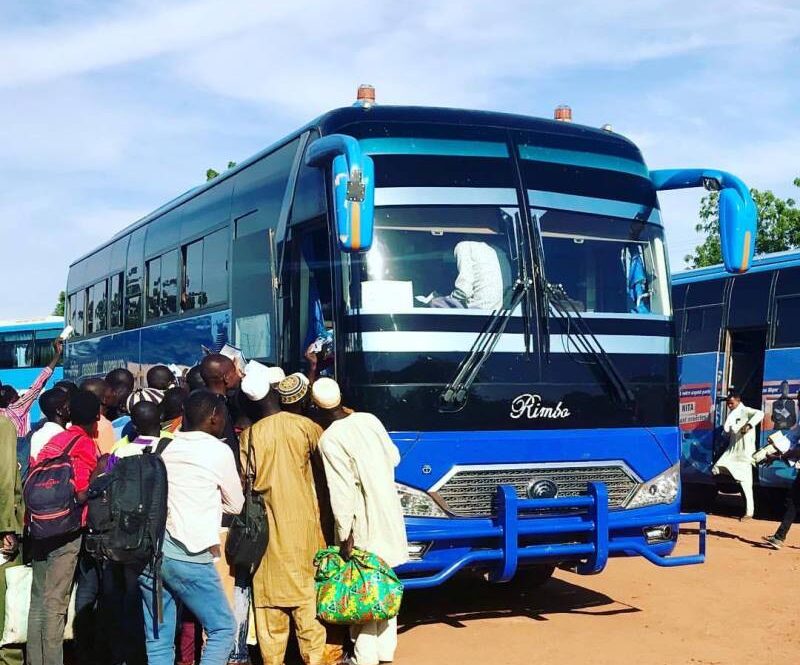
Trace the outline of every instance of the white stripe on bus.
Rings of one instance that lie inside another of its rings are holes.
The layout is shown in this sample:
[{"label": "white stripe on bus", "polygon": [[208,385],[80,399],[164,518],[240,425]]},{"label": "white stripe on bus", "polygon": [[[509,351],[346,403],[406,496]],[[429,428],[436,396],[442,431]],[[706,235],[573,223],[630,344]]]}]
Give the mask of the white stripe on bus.
[{"label": "white stripe on bus", "polygon": [[[374,331],[361,333],[361,349],[366,352],[469,352],[478,334],[472,332],[421,331]],[[659,355],[672,353],[672,338],[665,336],[616,335],[595,335],[598,341],[608,354],[636,354]],[[505,333],[495,346],[495,352],[519,353],[524,351],[524,335],[519,333]],[[551,351],[555,353],[578,352],[577,340],[568,340],[566,335],[552,334],[551,339]],[[358,335],[349,334],[349,343],[352,348]]]}]

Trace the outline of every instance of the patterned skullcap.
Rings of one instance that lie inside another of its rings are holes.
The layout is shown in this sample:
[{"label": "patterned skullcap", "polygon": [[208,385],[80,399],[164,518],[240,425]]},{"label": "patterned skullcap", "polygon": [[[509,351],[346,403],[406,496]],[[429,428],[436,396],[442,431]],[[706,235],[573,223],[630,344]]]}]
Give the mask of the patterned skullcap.
[{"label": "patterned skullcap", "polygon": [[302,400],[308,394],[308,382],[302,380],[298,374],[292,374],[281,381],[278,385],[278,390],[283,404],[293,404]]},{"label": "patterned skullcap", "polygon": [[126,403],[126,410],[130,413],[134,405],[142,401],[153,402],[151,403],[159,404],[162,402],[164,394],[162,390],[151,388],[141,388],[133,391],[128,397]]}]

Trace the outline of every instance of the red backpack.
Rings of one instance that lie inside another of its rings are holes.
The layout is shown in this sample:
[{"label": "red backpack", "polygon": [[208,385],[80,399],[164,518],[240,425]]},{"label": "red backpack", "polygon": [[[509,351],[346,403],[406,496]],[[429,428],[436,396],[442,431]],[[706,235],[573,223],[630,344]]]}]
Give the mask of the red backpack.
[{"label": "red backpack", "polygon": [[75,490],[74,471],[70,454],[81,435],[76,435],[58,456],[42,460],[31,468],[23,487],[23,495],[29,520],[29,528],[31,537],[38,540],[67,534],[81,529],[82,508],[77,502]]}]

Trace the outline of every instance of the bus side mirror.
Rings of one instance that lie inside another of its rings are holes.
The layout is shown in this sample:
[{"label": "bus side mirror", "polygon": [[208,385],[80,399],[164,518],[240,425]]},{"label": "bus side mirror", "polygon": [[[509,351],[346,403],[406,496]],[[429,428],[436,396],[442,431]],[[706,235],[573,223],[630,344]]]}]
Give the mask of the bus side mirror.
[{"label": "bus side mirror", "polygon": [[748,270],[754,254],[757,229],[757,217],[756,206],[746,185],[737,177],[727,172],[707,169],[669,169],[650,172],[651,180],[658,191],[697,187],[701,186],[711,191],[719,191],[719,222],[722,257],[726,270],[731,273],[743,273]]},{"label": "bus side mirror", "polygon": [[334,214],[339,245],[342,250],[349,253],[368,251],[372,245],[374,228],[374,164],[369,156],[362,153],[358,141],[353,137],[341,134],[331,134],[315,141],[309,146],[305,159],[307,165],[318,168],[331,167],[334,198]]}]

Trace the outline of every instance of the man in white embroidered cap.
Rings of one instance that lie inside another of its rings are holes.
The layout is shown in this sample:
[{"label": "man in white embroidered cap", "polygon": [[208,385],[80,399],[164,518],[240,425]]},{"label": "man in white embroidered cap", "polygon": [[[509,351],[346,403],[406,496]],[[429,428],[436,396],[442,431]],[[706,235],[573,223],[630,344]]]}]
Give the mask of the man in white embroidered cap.
[{"label": "man in white embroidered cap", "polygon": [[283,663],[290,632],[290,623],[294,623],[299,649],[304,663],[318,665],[323,662],[326,644],[326,630],[316,617],[313,558],[318,549],[324,545],[311,460],[317,456],[317,445],[322,429],[306,417],[282,409],[281,403],[285,393],[295,396],[297,385],[287,392],[284,384],[295,377],[288,377],[279,384],[284,387],[279,393],[274,384],[279,375],[273,368],[256,367],[251,371],[249,364],[241,389],[251,402],[254,423],[240,434],[241,469],[247,469],[248,457],[255,476],[253,490],[263,495],[270,533],[266,554],[253,575],[253,600],[257,639],[264,665],[279,665]]},{"label": "man in white embroidered cap", "polygon": [[[394,470],[400,460],[399,452],[381,423],[374,415],[362,412],[351,412],[343,407],[340,388],[332,378],[319,378],[312,386],[312,399],[319,415],[319,422],[326,428],[320,440],[319,447],[325,468],[335,525],[336,536],[343,558],[348,559],[354,547],[376,554],[390,566],[397,567],[408,560],[408,549],[402,509],[395,487]],[[392,662],[397,643],[397,629],[396,618],[389,621],[374,622],[351,627],[351,636],[354,642],[354,653],[351,661],[357,665],[376,665],[380,662]]]}]

